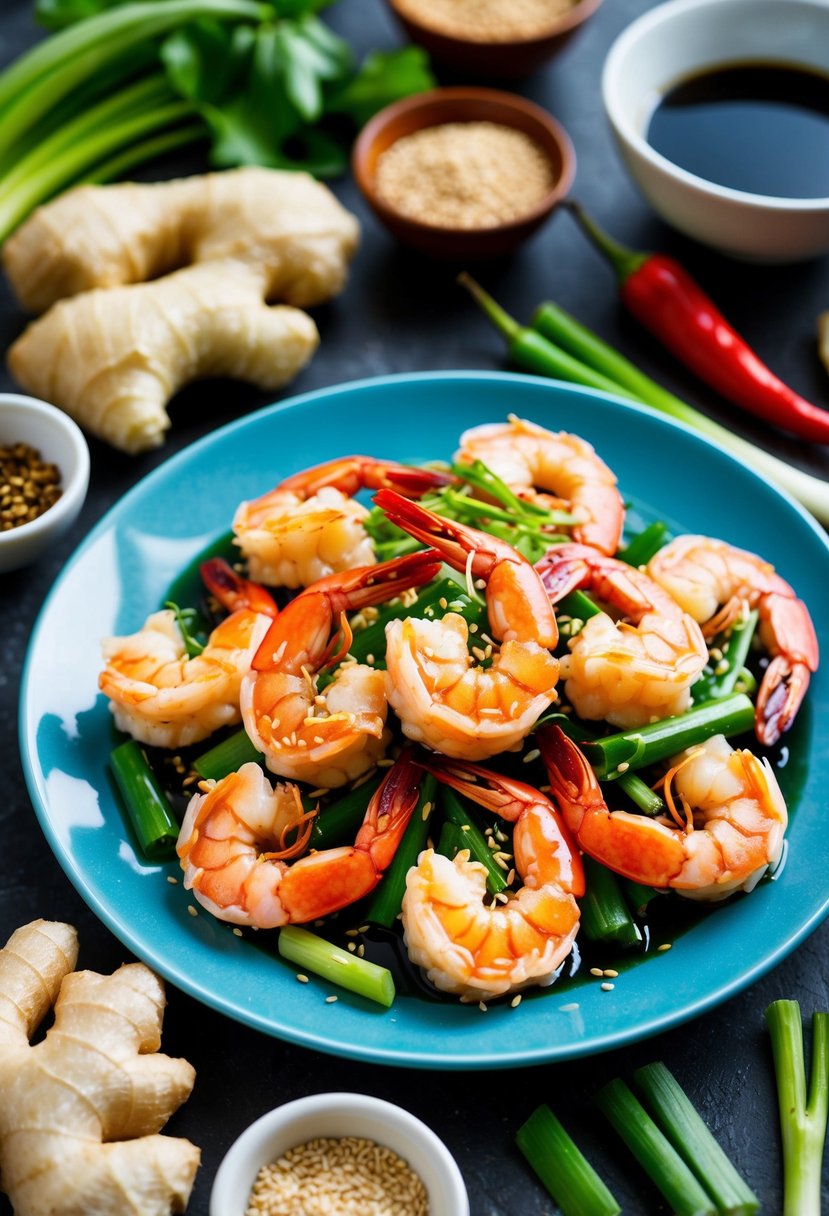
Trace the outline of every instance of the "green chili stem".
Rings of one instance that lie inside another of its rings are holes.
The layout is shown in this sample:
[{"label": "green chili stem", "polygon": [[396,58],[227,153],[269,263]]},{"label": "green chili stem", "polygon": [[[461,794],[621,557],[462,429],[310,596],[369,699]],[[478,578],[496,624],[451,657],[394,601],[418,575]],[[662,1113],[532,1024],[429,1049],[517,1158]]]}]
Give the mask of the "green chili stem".
[{"label": "green chili stem", "polygon": [[406,878],[409,871],[417,862],[417,858],[426,846],[430,827],[430,819],[435,806],[436,778],[429,774],[424,774],[421,784],[418,801],[390,867],[372,894],[371,900],[362,917],[366,922],[383,926],[389,930],[398,918],[406,888]]},{"label": "green chili stem", "polygon": [[655,1062],[634,1071],[635,1084],[655,1119],[668,1139],[714,1200],[718,1211],[729,1216],[751,1216],[759,1209],[759,1200],[740,1175],[715,1138],[680,1085],[662,1062]]},{"label": "green chili stem", "polygon": [[694,1175],[622,1080],[614,1079],[595,1096],[597,1104],[659,1190],[667,1200],[676,1216],[717,1216],[716,1208]]},{"label": "green chili stem", "polygon": [[547,1105],[537,1108],[516,1133],[516,1144],[549,1193],[560,1208],[563,1216],[615,1216],[623,1210]]},{"label": "green chili stem", "polygon": [[142,852],[151,861],[162,861],[174,856],[179,830],[172,808],[142,750],[135,741],[129,740],[114,749],[110,757],[110,768],[121,795],[131,824]]},{"label": "green chili stem", "polygon": [[299,926],[289,925],[280,929],[278,943],[279,954],[305,971],[310,971],[339,986],[389,1008],[392,1004],[396,993],[392,973],[387,969],[340,948]]},{"label": "green chili stem", "polygon": [[586,884],[585,896],[580,900],[581,930],[591,941],[608,941],[628,946],[640,943],[642,939],[641,934],[631,916],[623,897],[617,876],[585,854],[582,859],[584,867]]},{"label": "green chili stem", "polygon": [[747,696],[735,693],[728,697],[703,703],[684,714],[633,730],[625,731],[582,743],[584,751],[600,781],[618,779],[625,771],[638,769],[668,758],[717,734],[722,734],[728,738],[750,730],[754,722],[754,706]]},{"label": "green chili stem", "polygon": [[778,1094],[783,1156],[784,1196],[783,1216],[821,1216],[821,1173],[829,1107],[829,1012],[815,1012],[812,1018],[811,1080],[808,1087],[808,1099],[801,1014],[798,1002],[790,1000],[776,1000],[765,1010],[765,1018],[771,1040]]}]

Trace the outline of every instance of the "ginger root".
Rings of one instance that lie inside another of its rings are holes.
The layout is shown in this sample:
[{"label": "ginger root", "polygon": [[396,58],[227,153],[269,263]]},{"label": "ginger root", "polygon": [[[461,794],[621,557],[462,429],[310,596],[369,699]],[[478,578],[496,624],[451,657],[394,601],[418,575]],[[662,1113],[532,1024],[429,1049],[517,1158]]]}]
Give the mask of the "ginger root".
[{"label": "ginger root", "polygon": [[[165,408],[174,391],[198,377],[227,376],[247,380],[264,389],[278,389],[308,361],[319,342],[315,324],[299,308],[321,303],[342,289],[358,237],[358,223],[327,188],[305,174],[247,168],[162,183],[78,187],[37,210],[3,246],[3,261],[14,292],[25,308],[47,314],[30,325],[8,352],[9,369],[23,388],[60,406],[90,432],[133,454],[159,445],[170,422]],[[293,307],[268,307],[276,299]]]},{"label": "ginger root", "polygon": [[[158,1053],[164,998],[163,985],[144,964],[126,964],[110,976],[73,971],[77,960],[77,935],[73,926],[40,920],[16,930],[0,954],[0,1180],[17,1216],[162,1216],[185,1211],[199,1162],[199,1150],[188,1141],[157,1134],[192,1089],[195,1072],[188,1063]],[[33,1047],[28,1040],[53,1003],[56,1017],[44,1040]]]}]

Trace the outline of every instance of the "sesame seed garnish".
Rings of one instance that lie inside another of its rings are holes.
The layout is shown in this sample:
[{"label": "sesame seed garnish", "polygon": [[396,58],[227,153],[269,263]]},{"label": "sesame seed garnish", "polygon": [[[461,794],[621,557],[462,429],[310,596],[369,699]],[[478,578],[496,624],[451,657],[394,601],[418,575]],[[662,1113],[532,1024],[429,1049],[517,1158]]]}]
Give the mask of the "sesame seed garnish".
[{"label": "sesame seed garnish", "polygon": [[570,1012],[575,1011],[579,1009],[579,1003],[575,1002],[570,1003],[560,1007],[560,1011],[565,1012]]},{"label": "sesame seed garnish", "polygon": [[536,748],[531,750],[524,755],[523,760],[525,764],[533,762],[540,757],[540,750]]},{"label": "sesame seed garnish", "polygon": [[355,952],[357,947],[355,941],[349,941],[347,944],[347,949],[351,952]]},{"label": "sesame seed garnish", "polygon": [[334,1003],[338,1000],[337,996],[332,994],[325,998],[325,1003],[330,1003],[328,1004]]},{"label": "sesame seed garnish", "polygon": [[672,947],[672,943],[664,943],[657,947],[658,952],[664,952],[670,950]]},{"label": "sesame seed garnish", "polygon": [[511,1008],[517,1008],[522,1000],[522,994],[519,993],[514,997],[510,1003]]},{"label": "sesame seed garnish", "polygon": [[233,935],[239,937],[243,936],[242,930],[238,926],[234,926],[232,930]]},{"label": "sesame seed garnish", "polygon": [[187,910],[190,915],[194,917],[198,917],[198,910],[192,905],[188,905]]},{"label": "sesame seed garnish", "polygon": [[625,761],[621,761],[617,767],[616,771],[619,773],[623,773],[627,771],[630,767],[629,762]]},{"label": "sesame seed garnish", "polygon": [[173,885],[178,885],[179,881],[177,877],[171,875],[167,875],[167,882]]},{"label": "sesame seed garnish", "polygon": [[297,973],[296,978],[301,983],[307,984],[309,981],[309,977],[306,975],[301,973]]},{"label": "sesame seed garnish", "polygon": [[483,1001],[480,1001],[478,1007],[481,1012],[487,1012],[488,1008],[487,1004]]},{"label": "sesame seed garnish", "polygon": [[600,986],[603,991],[611,991],[614,989],[615,985],[612,983],[604,982]]},{"label": "sesame seed garnish", "polygon": [[601,977],[605,974],[602,969],[597,967],[591,967],[590,970],[590,974],[597,977]]}]

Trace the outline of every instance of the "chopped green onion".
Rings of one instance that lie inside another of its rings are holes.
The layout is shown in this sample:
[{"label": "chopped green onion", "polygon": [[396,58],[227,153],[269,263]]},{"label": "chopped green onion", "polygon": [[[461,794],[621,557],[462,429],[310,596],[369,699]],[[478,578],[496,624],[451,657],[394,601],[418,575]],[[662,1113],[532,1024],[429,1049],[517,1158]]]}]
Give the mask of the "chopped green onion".
[{"label": "chopped green onion", "polygon": [[744,664],[749,651],[759,618],[759,610],[753,610],[743,619],[736,622],[726,634],[718,635],[714,640],[711,648],[722,656],[714,662],[711,671],[706,670],[693,686],[692,695],[696,703],[729,695],[734,689],[744,670]]},{"label": "chopped green onion", "polygon": [[321,809],[314,822],[309,841],[309,847],[318,850],[334,847],[347,842],[352,842],[361,824],[371,800],[385,776],[384,772],[379,773],[356,787],[351,789],[331,803]]},{"label": "chopped green onion", "polygon": [[596,1103],[667,1201],[676,1216],[717,1216],[716,1207],[694,1175],[622,1080],[614,1079],[600,1090],[596,1097]]},{"label": "chopped green onion", "polygon": [[204,625],[198,613],[193,608],[183,608],[173,601],[167,601],[163,606],[174,613],[176,623],[182,638],[188,658],[195,658],[204,651],[204,644],[198,641],[191,631]]},{"label": "chopped green onion", "polygon": [[442,786],[440,793],[441,806],[447,822],[454,825],[458,830],[462,848],[469,849],[470,859],[483,865],[487,872],[487,887],[491,894],[497,894],[508,888],[507,872],[499,866],[494,857],[494,850],[489,847],[487,839],[467,807],[455,791],[446,786]]},{"label": "chopped green onion", "polygon": [[783,1153],[784,1197],[783,1216],[821,1216],[821,1175],[829,1105],[829,1012],[814,1012],[812,1019],[811,1079],[808,1086],[808,1099],[801,1014],[798,1002],[791,1000],[776,1000],[765,1010],[765,1018],[771,1039],[777,1085]]},{"label": "chopped green onion", "polygon": [[670,757],[717,734],[732,737],[750,730],[754,722],[754,706],[745,694],[733,694],[729,697],[700,704],[682,715],[671,717],[650,725],[592,740],[581,745],[598,778],[605,780],[617,779],[629,769],[638,769]]},{"label": "chopped green onion", "polygon": [[669,531],[666,524],[661,521],[655,521],[634,537],[626,547],[619,552],[618,556],[628,564],[637,568],[646,565],[665,544],[669,536]]},{"label": "chopped green onion", "polygon": [[196,758],[192,766],[202,779],[219,781],[229,774],[236,771],[246,762],[262,762],[263,756],[256,748],[244,729],[240,729]]},{"label": "chopped green onion", "polygon": [[369,904],[362,916],[366,922],[381,925],[390,930],[399,915],[406,888],[406,877],[409,871],[417,862],[417,858],[426,846],[430,827],[430,818],[435,805],[436,779],[430,774],[424,774],[416,806],[388,870],[376,888]]},{"label": "chopped green onion", "polygon": [[559,1207],[564,1216],[615,1216],[622,1211],[621,1207],[547,1105],[536,1109],[516,1133],[516,1142],[520,1150]]},{"label": "chopped green onion", "polygon": [[714,1200],[718,1211],[726,1216],[751,1216],[759,1209],[759,1200],[743,1179],[718,1143],[682,1088],[663,1063],[656,1062],[638,1069],[633,1073],[635,1083],[655,1119],[674,1147]]},{"label": "chopped green onion", "polygon": [[662,893],[655,888],[623,878],[620,882],[621,888],[628,903],[637,915],[642,916],[646,914],[648,906],[652,900]]},{"label": "chopped green onion", "polygon": [[481,623],[485,618],[485,609],[479,602],[473,601],[453,578],[444,578],[430,584],[420,592],[416,601],[407,606],[397,603],[385,608],[371,624],[355,632],[348,655],[363,663],[370,656],[374,659],[373,665],[378,668],[384,667],[386,646],[385,627],[391,620],[413,618],[439,619],[448,612],[452,611],[464,616],[468,623]]},{"label": "chopped green onion", "polygon": [[613,941],[625,947],[641,943],[642,935],[631,916],[622,894],[618,879],[610,870],[585,854],[582,859],[585,873],[586,885],[585,895],[579,902],[581,913],[581,930],[591,941]]},{"label": "chopped green onion", "polygon": [[280,955],[301,968],[319,975],[337,985],[388,1008],[392,1005],[395,995],[394,981],[391,972],[387,969],[340,948],[299,926],[289,925],[281,928],[279,933],[278,948]]},{"label": "chopped green onion", "polygon": [[563,597],[556,605],[556,617],[565,616],[578,621],[583,622],[593,616],[600,614],[602,610],[590,597],[580,590],[576,590]]},{"label": "chopped green onion", "polygon": [[174,856],[179,830],[172,808],[142,750],[134,740],[128,740],[114,749],[110,757],[110,767],[142,852],[150,861],[168,860]]}]

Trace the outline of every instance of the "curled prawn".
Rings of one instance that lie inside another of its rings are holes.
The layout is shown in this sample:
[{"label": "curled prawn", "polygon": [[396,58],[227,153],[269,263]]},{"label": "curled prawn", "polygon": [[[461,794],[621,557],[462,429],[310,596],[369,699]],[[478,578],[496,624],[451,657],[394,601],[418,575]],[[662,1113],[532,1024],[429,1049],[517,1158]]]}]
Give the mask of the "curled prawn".
[{"label": "curled prawn", "polygon": [[255,654],[241,688],[241,711],[247,733],[273,773],[330,789],[354,780],[372,768],[383,754],[390,735],[386,728],[387,706],[384,672],[364,664],[343,663],[323,692],[318,691],[318,675],[346,656],[352,636],[344,613],[391,599],[409,588],[430,581],[440,569],[440,560],[428,549],[389,562],[332,575],[312,585],[290,601],[273,622]]},{"label": "curled prawn", "polygon": [[468,625],[462,616],[449,612],[439,620],[409,618],[390,622],[386,628],[386,695],[408,737],[448,756],[483,759],[518,745],[554,698],[559,664],[550,652],[558,637],[554,613],[539,576],[531,564],[503,540],[436,515],[390,491],[382,490],[374,497],[390,520],[414,537],[433,546],[456,569],[485,580],[487,607],[492,634],[502,645],[492,656],[491,666],[478,665],[468,653]]},{"label": "curled prawn", "polygon": [[720,540],[696,535],[680,536],[658,552],[648,565],[648,572],[702,627],[708,638],[728,628],[743,612],[758,608],[760,639],[772,658],[762,678],[756,704],[755,732],[761,744],[773,744],[791,725],[808,688],[811,674],[818,669],[819,651],[814,626],[806,606],[767,560]]},{"label": "curled prawn", "polygon": [[645,885],[673,889],[691,899],[718,901],[739,890],[751,891],[766,871],[780,860],[788,818],[786,805],[770,764],[746,750],[734,750],[723,736],[715,736],[675,758],[663,782],[666,801],[672,816],[652,819],[640,814],[609,810],[591,766],[576,745],[555,725],[546,725],[536,735],[550,781],[550,793],[583,851],[614,871]]},{"label": "curled prawn", "polygon": [[554,547],[536,566],[553,603],[577,588],[586,588],[624,618],[617,620],[604,611],[590,618],[568,644],[570,653],[561,660],[561,673],[565,680],[565,693],[579,716],[588,720],[604,720],[626,729],[684,712],[691,703],[691,688],[708,660],[707,645],[698,624],[662,587],[639,570],[587,546],[571,543]]},{"label": "curled prawn", "polygon": [[455,459],[463,464],[480,460],[523,498],[539,498],[538,491],[550,491],[581,519],[572,529],[573,538],[611,555],[618,549],[624,520],[624,502],[616,486],[616,477],[587,441],[566,432],[553,433],[534,423],[511,416],[507,422],[481,425],[463,432]]},{"label": "curled prawn", "polygon": [[362,524],[369,511],[353,497],[362,489],[394,488],[409,497],[418,497],[453,480],[448,474],[363,456],[349,456],[319,465],[291,476],[260,498],[240,504],[233,519],[235,542],[248,562],[250,576],[268,585],[292,588],[307,586],[334,573],[371,564],[375,561],[373,545]]},{"label": "curled prawn", "polygon": [[240,684],[277,610],[269,593],[254,583],[240,578],[224,563],[215,560],[201,567],[208,586],[232,611],[211,633],[201,653],[190,658],[175,612],[168,608],[150,615],[137,633],[103,639],[102,648],[105,666],[99,677],[99,689],[108,697],[117,727],[142,743],[163,748],[183,747],[203,740],[219,728],[240,722]]},{"label": "curled prawn", "polygon": [[506,902],[484,903],[486,880],[484,866],[469,860],[468,850],[462,850],[452,861],[430,849],[423,852],[408,874],[402,912],[404,937],[411,960],[426,970],[428,979],[440,990],[460,995],[461,1001],[486,1000],[533,985],[549,986],[572,948],[579,925],[579,908],[575,898],[585,893],[581,860],[558,813],[547,798],[531,787],[471,764],[429,759],[423,765],[438,778],[513,824],[513,845],[516,869],[524,883],[518,892],[506,892]]},{"label": "curled prawn", "polygon": [[272,785],[258,764],[247,763],[190,800],[176,845],[186,887],[211,914],[224,921],[265,929],[292,923],[306,923],[328,915],[369,894],[390,863],[417,801],[420,770],[404,751],[373,796],[353,845],[305,853],[315,812],[304,812],[297,786],[289,783]]}]

